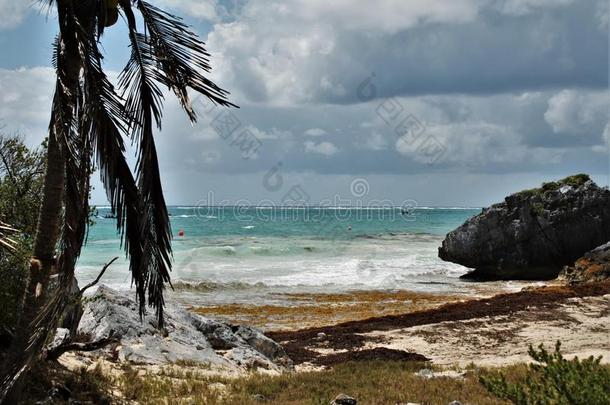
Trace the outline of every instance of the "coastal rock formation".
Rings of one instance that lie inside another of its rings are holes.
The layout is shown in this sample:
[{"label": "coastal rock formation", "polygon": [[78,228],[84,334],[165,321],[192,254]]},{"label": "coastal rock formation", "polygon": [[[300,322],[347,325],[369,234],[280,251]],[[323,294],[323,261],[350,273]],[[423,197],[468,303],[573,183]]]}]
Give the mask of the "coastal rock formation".
[{"label": "coastal rock formation", "polygon": [[566,266],[559,276],[571,284],[576,284],[586,282],[596,282],[610,280],[610,242],[609,242],[586,253],[582,258],[578,259],[573,266]]},{"label": "coastal rock formation", "polygon": [[548,279],[556,277],[564,265],[570,265],[586,252],[610,240],[610,191],[606,188],[600,188],[586,175],[575,175],[556,182],[546,183],[540,188],[523,191],[506,197],[505,201],[487,208],[447,235],[439,251],[439,258],[476,269],[467,276],[475,278],[508,279]]},{"label": "coastal rock formation", "polygon": [[121,342],[113,347],[102,349],[118,360],[142,364],[165,364],[179,362],[188,362],[208,364],[234,370],[254,369],[258,368],[279,371],[292,369],[293,365],[281,346],[256,329],[244,326],[236,326],[206,318],[188,311],[177,304],[168,301],[165,312],[166,329],[160,332],[149,318],[141,322],[138,313],[138,307],[134,299],[127,295],[104,286],[99,286],[96,292],[85,301],[83,314],[77,332],[79,336],[87,336],[92,342],[107,338],[116,338]]}]

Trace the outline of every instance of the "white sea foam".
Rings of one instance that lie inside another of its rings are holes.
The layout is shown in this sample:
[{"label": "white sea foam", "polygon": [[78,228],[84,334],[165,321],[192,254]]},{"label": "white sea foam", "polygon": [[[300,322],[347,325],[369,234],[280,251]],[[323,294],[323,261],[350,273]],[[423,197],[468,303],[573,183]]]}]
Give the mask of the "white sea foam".
[{"label": "white sea foam", "polygon": [[[441,261],[436,255],[446,231],[455,227],[471,214],[461,207],[415,207],[420,211],[415,222],[404,222],[400,216],[392,223],[392,215],[374,215],[342,221],[347,209],[363,210],[363,207],[307,207],[317,211],[329,210],[327,216],[319,217],[319,223],[300,214],[296,217],[284,216],[265,221],[255,218],[246,222],[232,216],[231,212],[207,211],[205,216],[192,212],[193,207],[171,208],[172,219],[185,228],[189,238],[176,238],[173,243],[174,257],[172,280],[178,283],[177,293],[205,296],[213,302],[233,299],[237,293],[246,301],[250,298],[267,294],[265,299],[272,300],[276,293],[309,291],[314,292],[338,292],[356,289],[400,289],[435,292],[447,292],[466,287],[458,278],[468,270],[463,267]],[[103,282],[128,288],[131,284],[129,265],[121,248],[114,221],[100,220],[90,235],[90,239],[77,268],[77,275],[81,283],[91,282],[98,275],[103,265],[116,256],[120,257],[105,274]],[[380,212],[401,208],[380,206],[372,209]],[[179,283],[194,283],[199,288],[189,287]],[[275,208],[262,206],[255,208],[265,211]],[[204,222],[198,218],[214,219]]]}]

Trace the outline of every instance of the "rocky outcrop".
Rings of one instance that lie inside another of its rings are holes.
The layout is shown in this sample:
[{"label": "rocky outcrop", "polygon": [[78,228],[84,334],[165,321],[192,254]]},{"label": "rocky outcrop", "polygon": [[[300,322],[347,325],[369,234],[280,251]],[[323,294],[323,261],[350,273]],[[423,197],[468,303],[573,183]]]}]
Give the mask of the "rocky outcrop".
[{"label": "rocky outcrop", "polygon": [[168,301],[165,311],[165,329],[162,333],[155,326],[154,321],[147,319],[141,322],[138,313],[138,306],[128,293],[119,292],[100,285],[93,295],[85,299],[84,312],[78,327],[78,336],[86,336],[91,342],[114,337],[121,343],[102,349],[106,354],[120,361],[142,364],[164,364],[182,362],[207,364],[238,371],[259,368],[278,371],[293,369],[293,365],[281,346],[268,338],[259,330],[244,326],[236,326],[206,318],[189,312],[177,304]]},{"label": "rocky outcrop", "polygon": [[610,240],[610,191],[606,188],[600,188],[586,175],[575,175],[556,182],[542,184],[541,188],[523,191],[506,197],[504,202],[487,208],[447,235],[439,251],[439,258],[475,269],[469,276],[476,278],[507,279],[548,279],[556,277],[564,265],[570,265],[586,252]]},{"label": "rocky outcrop", "polygon": [[566,266],[559,276],[570,284],[576,284],[590,282],[597,282],[610,280],[610,243],[606,243],[585,254],[582,258],[578,259],[573,266]]}]

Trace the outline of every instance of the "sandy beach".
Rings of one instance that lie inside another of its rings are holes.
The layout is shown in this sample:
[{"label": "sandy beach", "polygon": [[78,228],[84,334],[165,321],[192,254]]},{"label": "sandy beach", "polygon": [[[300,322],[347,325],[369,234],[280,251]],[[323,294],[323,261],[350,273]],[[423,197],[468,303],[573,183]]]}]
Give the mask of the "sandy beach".
[{"label": "sandy beach", "polygon": [[464,367],[471,363],[486,366],[500,366],[528,361],[527,351],[528,345],[536,346],[542,343],[551,348],[560,339],[564,355],[581,357],[603,356],[605,362],[610,362],[610,282],[572,287],[554,286],[527,289],[517,293],[500,294],[490,298],[478,299],[446,304],[437,308],[399,315],[392,315],[344,323],[332,326],[313,328],[290,332],[271,332],[269,336],[282,343],[293,360],[299,364],[325,366],[352,359],[367,358],[391,359],[409,353],[427,358],[437,365]]},{"label": "sandy beach", "polygon": [[[284,328],[266,332],[268,336],[281,344],[295,364],[297,372],[316,370],[351,361],[380,360],[429,361],[435,366],[461,369],[473,364],[483,367],[498,367],[530,361],[527,351],[529,345],[553,347],[556,341],[561,341],[563,353],[568,357],[603,356],[603,363],[610,363],[610,282],[570,287],[559,285],[527,288],[520,292],[499,294],[492,297],[465,300],[453,297],[410,296],[417,304],[412,311],[339,323],[322,323],[345,316],[346,308],[341,306],[336,316],[330,308],[297,307],[280,314]],[[83,366],[92,368],[101,361],[108,366],[97,354],[65,354],[61,362],[72,370]],[[375,310],[374,300],[389,297],[381,294],[361,293],[357,306],[358,310],[352,316],[363,316]],[[242,317],[270,325],[268,316],[276,320],[275,314],[262,310],[254,318],[251,312],[231,314],[235,318]],[[299,319],[316,320],[323,326],[299,328],[299,321],[289,324],[298,315]],[[219,368],[211,374],[238,377],[240,373]],[[399,303],[394,293],[395,303],[389,307],[391,311],[399,311]],[[143,370],[156,370],[159,366],[142,366]],[[221,308],[226,312],[238,308]],[[362,309],[371,304],[368,312]]]}]

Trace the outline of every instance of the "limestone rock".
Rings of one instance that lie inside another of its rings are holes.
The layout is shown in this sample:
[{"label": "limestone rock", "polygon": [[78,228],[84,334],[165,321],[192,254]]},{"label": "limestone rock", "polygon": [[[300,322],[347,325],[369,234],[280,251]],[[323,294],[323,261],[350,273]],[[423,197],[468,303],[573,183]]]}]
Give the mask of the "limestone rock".
[{"label": "limestone rock", "polygon": [[121,361],[145,364],[166,364],[181,361],[208,364],[239,370],[261,368],[278,371],[291,370],[293,365],[281,346],[270,339],[257,329],[244,326],[236,326],[206,318],[189,312],[176,303],[168,302],[165,311],[165,329],[163,333],[156,328],[154,321],[148,318],[141,322],[139,317],[137,304],[129,292],[119,292],[102,285],[93,295],[85,299],[84,310],[78,329],[78,334],[88,336],[92,341],[112,336],[120,340],[120,344],[113,349],[107,347],[104,351],[115,350],[113,356]]},{"label": "limestone rock", "polygon": [[335,399],[329,404],[334,405],[357,405],[357,400],[351,397],[344,394],[340,394],[335,397]]},{"label": "limestone rock", "polygon": [[585,175],[575,175],[556,182],[545,183],[541,188],[523,191],[506,197],[505,201],[487,208],[447,235],[439,251],[439,258],[475,269],[470,277],[494,279],[554,279],[565,265],[570,265],[586,252],[610,240],[610,190],[599,187]]}]

